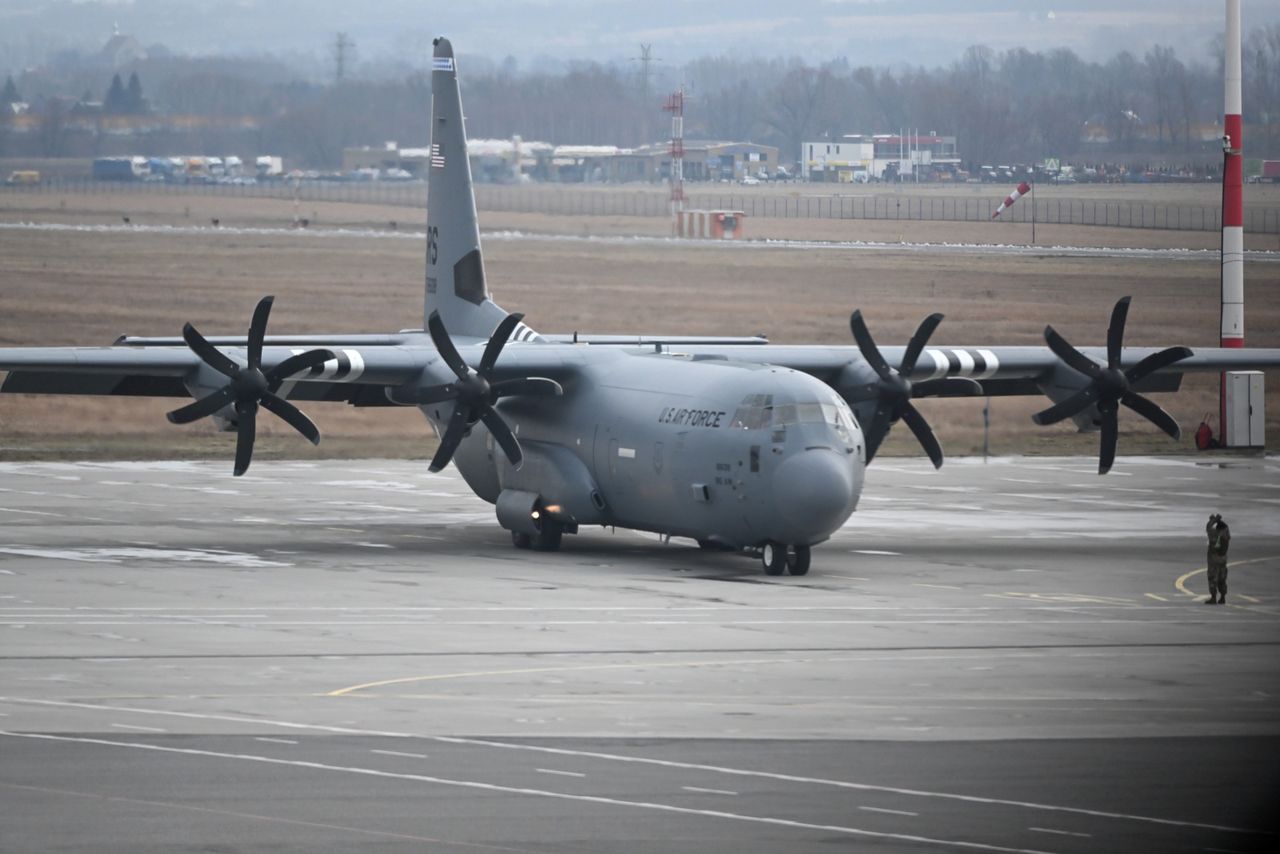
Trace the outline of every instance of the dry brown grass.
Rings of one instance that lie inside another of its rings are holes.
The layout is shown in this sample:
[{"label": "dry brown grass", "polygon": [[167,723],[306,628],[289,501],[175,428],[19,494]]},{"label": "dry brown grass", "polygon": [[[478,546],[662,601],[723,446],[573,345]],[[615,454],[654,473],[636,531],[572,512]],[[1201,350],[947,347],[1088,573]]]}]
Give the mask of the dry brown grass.
[{"label": "dry brown grass", "polygon": [[[767,333],[775,343],[850,343],[847,314],[860,306],[881,343],[904,342],[924,315],[937,310],[948,316],[934,340],[941,345],[1040,344],[1047,320],[1077,344],[1102,344],[1110,306],[1122,294],[1134,295],[1127,344],[1214,346],[1217,340],[1219,263],[1211,256],[1200,260],[1100,259],[848,249],[744,249],[661,244],[493,239],[485,243],[489,283],[499,304],[524,311],[531,326],[548,331],[693,334]],[[208,334],[241,334],[259,295],[277,294],[272,332],[383,332],[421,325],[424,248],[418,239],[367,236],[320,239],[291,234],[56,232],[0,229],[0,345],[109,344],[119,333],[174,335],[188,319]],[[215,435],[209,423],[176,429],[163,419],[167,401],[7,396],[0,400],[0,459],[38,455],[140,457],[230,454],[231,437]],[[293,219],[293,203],[204,197],[134,196],[69,198],[6,196],[0,220],[98,223],[205,224],[215,215],[225,224],[279,226]],[[326,435],[321,454],[379,456],[427,455],[435,441],[417,411],[308,405]],[[1027,242],[1027,226],[988,228],[940,223],[876,223],[762,219],[748,222],[750,235],[827,240],[875,240]],[[1091,451],[1097,438],[1032,426],[1029,415],[1046,404],[1040,399],[997,399],[993,404],[992,448],[996,453]],[[668,224],[652,219],[554,217],[481,213],[485,229],[568,234],[664,234]],[[1280,265],[1258,263],[1246,267],[1250,345],[1280,347]],[[927,401],[922,404],[949,453],[972,453],[982,446],[980,401]],[[1197,246],[1205,235],[1059,227],[1058,235],[1041,227],[1037,242],[1092,245]],[[421,230],[420,213],[407,225],[404,209],[320,203],[304,213],[320,224],[384,228],[390,220]],[[1189,432],[1216,404],[1216,378],[1191,375],[1180,394],[1161,399]],[[1178,447],[1135,417],[1122,418],[1122,451],[1173,450]],[[272,419],[263,419],[264,455],[314,453]],[[917,452],[905,431],[895,431],[885,452]],[[1280,430],[1280,417],[1270,417],[1268,430]]]}]

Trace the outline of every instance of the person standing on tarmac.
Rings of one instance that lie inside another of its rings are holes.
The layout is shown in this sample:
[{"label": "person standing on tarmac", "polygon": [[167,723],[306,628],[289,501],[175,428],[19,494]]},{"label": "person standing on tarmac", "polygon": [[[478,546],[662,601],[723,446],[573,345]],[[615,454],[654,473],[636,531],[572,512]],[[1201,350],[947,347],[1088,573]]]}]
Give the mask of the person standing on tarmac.
[{"label": "person standing on tarmac", "polygon": [[1227,571],[1227,557],[1230,541],[1230,531],[1220,514],[1211,514],[1206,525],[1206,532],[1208,541],[1207,556],[1207,573],[1210,597],[1205,604],[1225,604]]}]

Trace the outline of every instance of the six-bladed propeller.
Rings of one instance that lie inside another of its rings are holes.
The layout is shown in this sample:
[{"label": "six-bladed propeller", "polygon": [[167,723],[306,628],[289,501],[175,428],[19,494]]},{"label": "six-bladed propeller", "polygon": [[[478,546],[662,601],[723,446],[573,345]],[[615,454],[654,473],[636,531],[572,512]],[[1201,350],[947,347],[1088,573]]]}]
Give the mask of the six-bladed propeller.
[{"label": "six-bladed propeller", "polygon": [[914,384],[907,378],[912,372],[931,335],[943,318],[942,314],[934,313],[923,320],[909,342],[898,369],[892,368],[883,357],[870,334],[860,311],[854,311],[850,319],[851,330],[862,356],[880,379],[867,390],[875,392],[876,408],[870,424],[864,432],[867,444],[866,460],[870,463],[893,423],[900,419],[905,421],[936,467],[941,467],[943,460],[942,449],[932,430],[921,414],[910,402],[913,397],[937,396],[942,397],[975,395],[981,393],[981,386],[972,379],[956,377],[928,380]]},{"label": "six-bladed propeller", "polygon": [[1089,384],[1074,395],[1034,415],[1032,420],[1041,425],[1052,424],[1079,413],[1091,406],[1096,406],[1100,419],[1101,435],[1099,473],[1104,475],[1111,467],[1115,459],[1118,431],[1118,406],[1122,404],[1146,418],[1175,440],[1180,437],[1180,430],[1175,420],[1156,403],[1130,390],[1131,386],[1151,374],[1192,355],[1190,348],[1178,346],[1167,348],[1144,358],[1127,371],[1120,369],[1124,332],[1130,298],[1125,296],[1114,305],[1107,336],[1107,365],[1103,367],[1073,347],[1051,326],[1046,326],[1044,334],[1049,348],[1070,367],[1089,378]]},{"label": "six-bladed propeller", "polygon": [[250,466],[256,433],[256,417],[259,405],[274,413],[314,444],[319,444],[319,431],[311,420],[296,407],[275,393],[287,378],[336,358],[334,353],[325,349],[315,349],[290,357],[264,373],[261,369],[261,359],[266,326],[274,298],[266,295],[256,306],[248,332],[247,345],[247,364],[243,366],[214,347],[189,322],[183,326],[183,339],[206,365],[231,379],[226,385],[207,396],[167,414],[168,421],[175,424],[185,424],[213,414],[231,404],[236,412],[237,436],[234,475],[242,475]]},{"label": "six-bladed propeller", "polygon": [[441,357],[457,377],[457,381],[418,390],[413,402],[424,404],[451,401],[455,404],[435,455],[429,467],[430,471],[437,472],[446,466],[472,425],[479,421],[484,423],[513,466],[520,467],[523,455],[514,433],[494,406],[500,398],[514,396],[558,396],[563,393],[560,384],[548,378],[530,377],[493,381],[493,369],[512,332],[524,317],[521,313],[510,314],[499,323],[487,343],[478,368],[473,369],[463,360],[448,334],[438,312],[433,311],[428,320],[428,332]]}]

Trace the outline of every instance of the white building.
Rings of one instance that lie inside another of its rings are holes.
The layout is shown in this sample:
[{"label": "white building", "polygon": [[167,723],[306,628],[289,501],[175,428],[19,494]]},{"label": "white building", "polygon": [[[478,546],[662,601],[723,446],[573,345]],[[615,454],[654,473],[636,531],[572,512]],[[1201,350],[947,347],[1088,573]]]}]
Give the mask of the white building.
[{"label": "white building", "polygon": [[838,141],[806,142],[802,144],[801,176],[804,180],[847,183],[892,179],[897,175],[914,180],[932,180],[941,172],[952,172],[959,167],[961,161],[956,149],[955,137],[905,132],[901,134],[846,134]]}]

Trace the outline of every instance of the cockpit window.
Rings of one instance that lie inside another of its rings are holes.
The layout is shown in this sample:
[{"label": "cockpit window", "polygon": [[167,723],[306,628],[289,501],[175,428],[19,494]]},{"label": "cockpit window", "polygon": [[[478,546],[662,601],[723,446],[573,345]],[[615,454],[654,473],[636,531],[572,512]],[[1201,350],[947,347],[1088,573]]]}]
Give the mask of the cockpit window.
[{"label": "cockpit window", "polygon": [[834,394],[830,402],[804,402],[773,405],[772,395],[748,395],[738,409],[730,426],[737,429],[759,429],[772,427],[775,431],[785,429],[787,425],[809,424],[827,424],[835,428],[842,441],[853,443],[854,418],[847,404]]},{"label": "cockpit window", "polygon": [[730,424],[730,429],[760,429],[770,426],[772,415],[772,395],[764,394],[752,394],[745,397],[737,410]]}]

